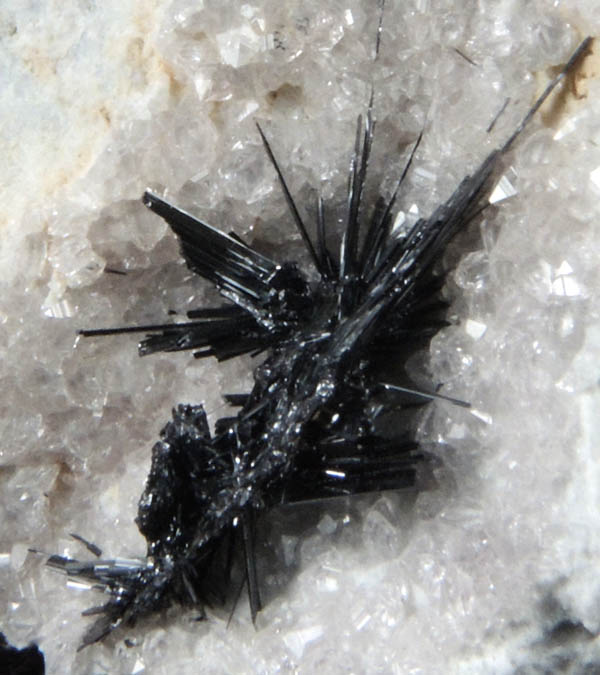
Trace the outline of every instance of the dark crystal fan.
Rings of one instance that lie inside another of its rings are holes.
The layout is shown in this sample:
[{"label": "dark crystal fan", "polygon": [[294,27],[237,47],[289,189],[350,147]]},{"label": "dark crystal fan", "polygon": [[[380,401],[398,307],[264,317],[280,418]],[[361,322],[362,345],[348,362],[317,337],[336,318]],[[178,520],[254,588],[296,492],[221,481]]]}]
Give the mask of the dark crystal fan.
[{"label": "dark crystal fan", "polygon": [[401,364],[444,325],[445,305],[439,293],[445,279],[437,263],[450,240],[485,209],[500,161],[550,93],[590,45],[589,37],[581,44],[559,75],[552,81],[505,144],[491,154],[459,184],[447,201],[399,236],[393,231],[394,208],[420,140],[416,142],[390,199],[379,198],[372,212],[362,203],[375,124],[371,103],[364,119],[360,116],[350,171],[346,222],[336,251],[327,243],[336,233],[328,233],[322,200],[318,201],[315,231],[312,238],[293,200],[267,138],[259,126],[258,131],[281,184],[289,209],[319,277],[312,284],[294,262],[275,262],[241,241],[174,207],[151,192],[144,193],[144,204],[167,222],[180,241],[182,255],[191,270],[214,284],[228,304],[189,311],[184,323],[82,331],[86,337],[139,331],[146,334],[139,346],[141,356],[160,351],[191,350],[196,358],[215,356],[218,360],[264,352],[264,361],[256,368],[252,391],[224,396],[238,414],[220,419],[212,436],[202,405],[177,405],[152,452],[152,466],[139,506],[137,525],[149,544],[145,560],[102,560],[98,549],[78,537],[98,558],[87,562],[52,555],[48,564],[105,591],[107,602],[84,613],[100,615],[84,637],[82,647],[99,640],[116,627],[176,603],[197,608],[224,602],[233,586],[231,575],[236,551],[243,553],[244,574],[253,621],[261,605],[254,550],[255,519],[276,505],[412,486],[424,454],[410,436],[410,427],[395,422],[395,415],[441,394],[416,390],[404,381],[389,381],[381,366],[392,358]]}]

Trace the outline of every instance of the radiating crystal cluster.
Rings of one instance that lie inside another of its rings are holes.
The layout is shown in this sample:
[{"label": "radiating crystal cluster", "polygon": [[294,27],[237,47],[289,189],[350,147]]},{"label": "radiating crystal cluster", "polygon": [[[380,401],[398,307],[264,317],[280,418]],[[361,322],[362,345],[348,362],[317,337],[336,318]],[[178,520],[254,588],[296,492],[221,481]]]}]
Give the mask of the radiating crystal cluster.
[{"label": "radiating crystal cluster", "polygon": [[443,393],[471,401],[471,410],[436,403],[423,414],[419,435],[439,458],[433,486],[418,494],[383,494],[297,510],[284,508],[263,526],[269,546],[261,550],[266,605],[255,632],[243,601],[227,629],[227,617],[215,611],[204,624],[175,610],[76,654],[86,622],[78,613],[97,599],[90,591],[71,590],[27,548],[78,556],[82,547],[68,536],[73,531],[95,542],[110,556],[143,556],[146,546],[133,521],[149,467],[151,446],[175,403],[203,401],[214,418],[223,415],[221,393],[248,388],[253,361],[195,362],[185,354],[138,357],[131,336],[77,341],[76,329],[161,321],[213,297],[180,261],[174,236],[139,201],[146,186],[220,227],[246,237],[277,258],[294,258],[302,251],[253,122],[258,119],[267,131],[294,193],[309,214],[315,214],[315,188],[324,194],[330,219],[339,214],[356,123],[374,85],[377,125],[371,181],[392,186],[410,144],[425,130],[395,224],[401,228],[433,210],[486,154],[509,136],[554,67],[563,63],[583,35],[600,31],[600,13],[594,0],[512,2],[431,0],[386,3],[380,57],[372,62],[378,15],[373,1],[137,2],[34,7],[21,2],[0,10],[2,181],[0,256],[0,627],[12,644],[40,643],[50,673],[254,673],[297,672],[466,673],[593,672],[600,667],[600,575],[598,424],[600,343],[598,252],[600,203],[600,95],[595,54],[540,115],[509,157],[487,214],[448,251],[452,324],[433,339],[430,352],[408,365],[416,383],[443,383]]}]

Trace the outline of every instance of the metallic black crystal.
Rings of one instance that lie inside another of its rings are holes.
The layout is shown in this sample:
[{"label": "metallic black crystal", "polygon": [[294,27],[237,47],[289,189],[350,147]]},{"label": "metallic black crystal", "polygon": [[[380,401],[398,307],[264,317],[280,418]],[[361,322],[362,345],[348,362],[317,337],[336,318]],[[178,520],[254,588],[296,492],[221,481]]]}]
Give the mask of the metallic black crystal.
[{"label": "metallic black crystal", "polygon": [[318,201],[315,245],[295,204],[265,133],[259,126],[260,136],[276,171],[293,218],[320,278],[312,284],[293,262],[275,262],[239,240],[174,207],[149,191],[143,195],[144,205],[166,220],[180,241],[182,254],[191,270],[213,283],[229,304],[192,310],[184,323],[83,331],[87,336],[139,331],[147,334],[138,347],[142,356],[158,351],[192,350],[196,358],[214,356],[221,360],[244,354],[265,352],[264,362],[255,369],[253,390],[225,396],[238,413],[217,421],[215,435],[211,435],[202,405],[177,405],[152,452],[152,467],[139,506],[137,523],[149,546],[144,560],[95,560],[88,563],[53,555],[49,564],[108,592],[108,602],[86,613],[100,615],[84,638],[82,647],[100,639],[116,627],[175,603],[195,607],[202,613],[204,606],[224,602],[230,591],[235,552],[243,554],[243,573],[253,620],[262,606],[254,551],[255,519],[275,505],[414,485],[423,454],[410,436],[410,426],[398,423],[397,415],[441,394],[418,390],[399,372],[390,372],[389,363],[402,363],[445,324],[445,305],[439,294],[444,278],[436,266],[450,239],[486,208],[500,160],[552,90],[588,47],[590,39],[585,40],[504,145],[489,155],[429,217],[420,219],[399,237],[393,233],[394,207],[420,138],[416,142],[391,199],[378,198],[375,209],[364,208],[363,196],[375,124],[370,103],[365,119],[359,118],[349,180],[346,223],[336,251],[326,245],[326,222],[322,201]]}]

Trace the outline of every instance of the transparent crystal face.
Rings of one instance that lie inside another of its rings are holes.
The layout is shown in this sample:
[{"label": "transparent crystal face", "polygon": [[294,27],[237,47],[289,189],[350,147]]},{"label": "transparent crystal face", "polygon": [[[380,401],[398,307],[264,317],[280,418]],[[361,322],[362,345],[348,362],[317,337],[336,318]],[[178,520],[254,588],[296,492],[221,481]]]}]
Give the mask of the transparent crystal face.
[{"label": "transparent crystal face", "polygon": [[[1,214],[0,395],[0,596],[4,610],[2,629],[13,644],[40,643],[51,673],[116,672],[239,672],[514,672],[518,667],[548,669],[556,656],[597,667],[596,643],[583,639],[600,628],[597,441],[599,317],[595,302],[598,286],[598,83],[591,77],[578,80],[566,106],[545,108],[510,156],[493,205],[446,256],[457,267],[448,288],[452,322],[409,369],[418,384],[425,364],[444,394],[472,402],[470,411],[438,400],[423,413],[420,438],[437,442],[436,488],[413,495],[389,493],[276,516],[264,575],[268,602],[255,632],[243,601],[230,624],[217,611],[202,625],[189,614],[169,613],[77,654],[85,622],[78,613],[93,603],[91,591],[69,589],[29,548],[81,557],[82,548],[68,533],[80,533],[112,557],[137,558],[146,548],[133,520],[149,467],[151,446],[175,402],[203,402],[213,421],[224,414],[221,392],[244,390],[251,382],[252,359],[195,364],[184,354],[137,358],[134,341],[126,336],[94,341],[77,340],[76,329],[157,321],[215,298],[180,262],[175,239],[139,202],[143,189],[166,190],[169,199],[221,227],[292,259],[302,250],[254,127],[255,118],[267,128],[291,187],[313,218],[315,188],[322,192],[331,219],[343,198],[357,115],[364,111],[373,82],[377,123],[372,179],[394,183],[408,148],[423,127],[426,132],[399,204],[398,236],[415,217],[431,212],[493,147],[508,137],[540,89],[548,69],[563,63],[584,33],[598,33],[600,17],[594,0],[519,3],[432,1],[386,4],[380,59],[372,64],[377,19],[372,1],[203,3],[180,0],[143,7],[126,1],[117,6],[6,10],[0,18],[1,80],[10,93],[0,103],[5,152]],[[548,636],[564,620],[580,628],[568,651]]]}]

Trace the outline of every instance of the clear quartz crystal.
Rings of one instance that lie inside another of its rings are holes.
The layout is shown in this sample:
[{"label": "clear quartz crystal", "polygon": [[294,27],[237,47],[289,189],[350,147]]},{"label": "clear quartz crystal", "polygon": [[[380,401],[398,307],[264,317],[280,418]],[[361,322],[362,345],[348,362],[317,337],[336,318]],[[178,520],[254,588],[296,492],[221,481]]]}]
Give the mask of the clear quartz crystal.
[{"label": "clear quartz crystal", "polygon": [[[582,35],[600,32],[596,0],[510,2],[441,0],[386,2],[378,61],[373,62],[378,10],[372,0],[310,2],[161,0],[123,3],[26,4],[0,12],[2,175],[0,345],[0,599],[5,610],[2,630],[13,644],[40,643],[49,673],[278,672],[486,673],[551,672],[559,665],[596,673],[600,659],[596,636],[599,629],[597,569],[600,562],[598,444],[600,321],[593,299],[598,297],[600,86],[592,75],[576,79],[566,104],[543,109],[509,155],[483,226],[483,243],[466,236],[447,256],[458,263],[447,289],[453,319],[410,370],[443,394],[471,402],[470,411],[441,401],[425,408],[418,431],[436,460],[420,496],[366,497],[328,505],[299,524],[276,512],[270,551],[275,587],[254,631],[243,600],[226,630],[227,617],[215,610],[201,624],[194,613],[177,610],[121,630],[103,644],[76,651],[89,620],[79,614],[104,599],[93,591],[75,592],[30,549],[88,559],[91,554],[67,535],[73,531],[98,544],[107,558],[139,559],[146,545],[133,522],[156,438],[174,403],[204,401],[212,421],[228,413],[219,393],[248,390],[253,361],[197,363],[185,354],[137,358],[135,336],[76,340],[77,329],[155,322],[193,307],[214,304],[216,298],[180,264],[176,242],[160,219],[145,211],[139,197],[147,186],[218,227],[245,237],[275,256],[296,257],[300,248],[272,169],[265,160],[254,123],[260,120],[310,226],[314,219],[316,188],[326,197],[326,217],[332,226],[340,216],[357,115],[364,113],[373,84],[377,126],[372,179],[397,180],[410,147],[423,128],[424,138],[398,200],[397,237],[438,206],[487,153],[507,139],[551,73],[567,59]],[[585,627],[561,643],[554,628],[565,624]],[[484,131],[511,96],[490,134]]]}]

